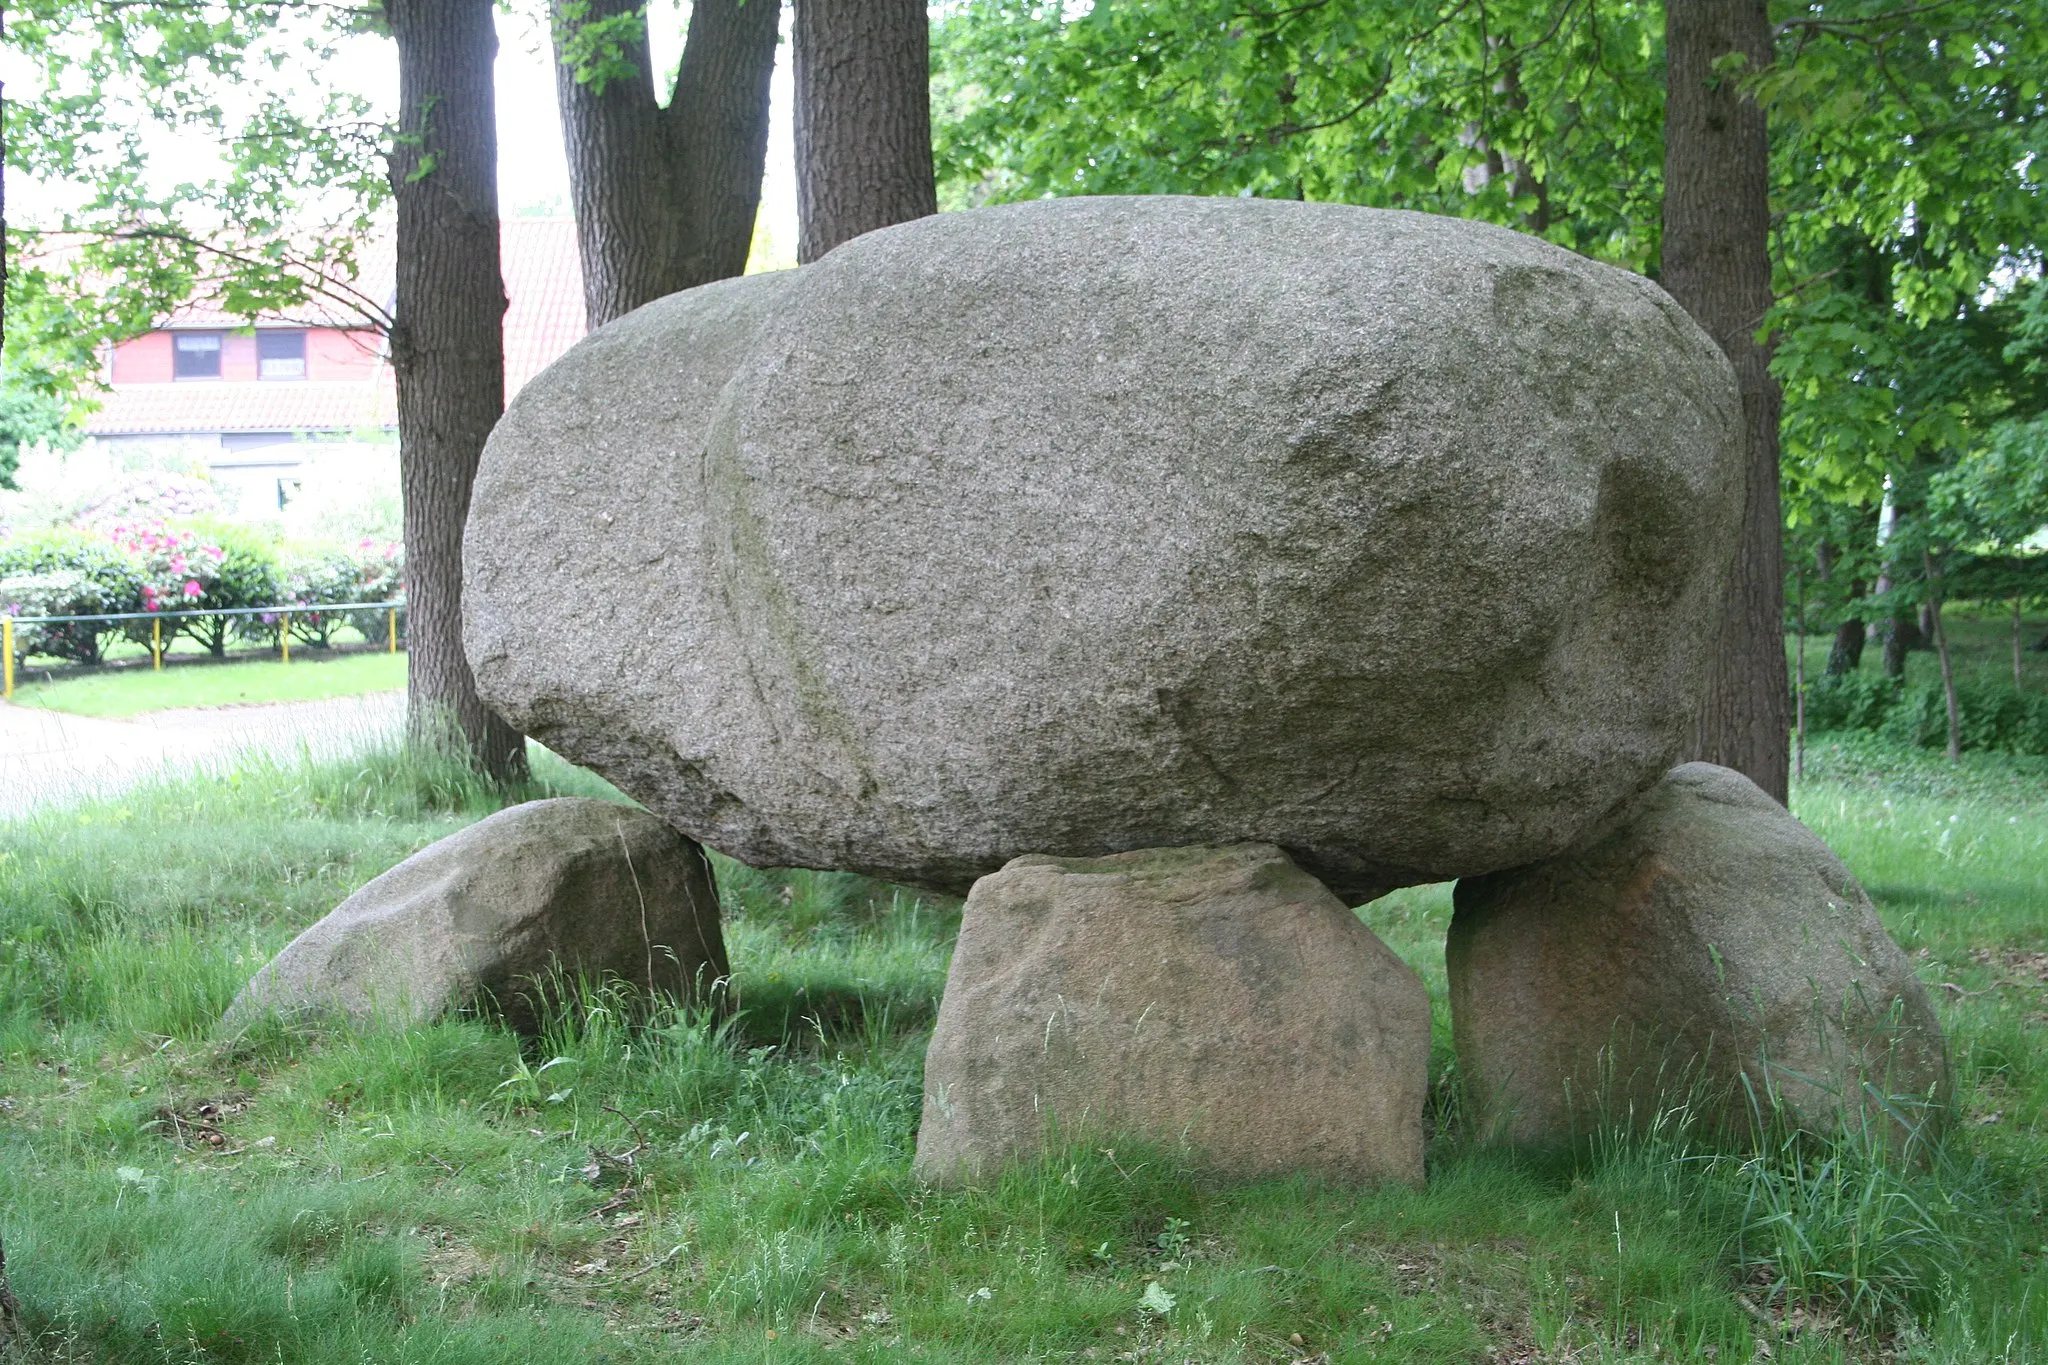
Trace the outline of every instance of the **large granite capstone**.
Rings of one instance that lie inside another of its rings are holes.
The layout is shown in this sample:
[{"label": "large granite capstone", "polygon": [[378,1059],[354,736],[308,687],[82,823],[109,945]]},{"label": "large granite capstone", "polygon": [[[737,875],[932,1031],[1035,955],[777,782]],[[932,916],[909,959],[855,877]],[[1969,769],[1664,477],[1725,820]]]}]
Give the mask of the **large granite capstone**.
[{"label": "large granite capstone", "polygon": [[862,236],[800,271],[728,281],[659,300],[593,334],[522,391],[489,441],[466,541],[466,645],[482,694],[524,732],[607,777],[686,833],[751,864],[844,868],[955,892],[1021,853],[1073,856],[1252,840],[1275,843],[1344,898],[1526,864],[1561,852],[1654,783],[1676,757],[1700,680],[1742,503],[1739,406],[1731,369],[1703,332],[1656,285],[1516,233],[1466,221],[1334,205],[1158,197],[1057,200],[940,216]]}]

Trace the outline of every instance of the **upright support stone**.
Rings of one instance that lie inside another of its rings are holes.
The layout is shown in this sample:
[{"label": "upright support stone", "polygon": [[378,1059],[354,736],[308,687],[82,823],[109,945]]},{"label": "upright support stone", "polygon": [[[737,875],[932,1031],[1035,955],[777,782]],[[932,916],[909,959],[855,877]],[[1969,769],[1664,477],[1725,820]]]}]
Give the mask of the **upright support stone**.
[{"label": "upright support stone", "polygon": [[1669,772],[1625,825],[1584,851],[1458,883],[1446,957],[1459,1066],[1480,1131],[1531,1146],[1563,1142],[1609,1123],[1640,1127],[1675,1105],[1688,1104],[1705,1122],[1742,1134],[1766,1112],[1817,1131],[1873,1118],[1899,1140],[1947,1096],[1947,1066],[1941,1030],[1926,993],[1860,887],[1826,845],[1740,773],[1696,762]]},{"label": "upright support stone", "polygon": [[0,1361],[25,1358],[29,1349],[28,1338],[19,1321],[19,1306],[7,1283],[4,1246],[0,1246]]},{"label": "upright support stone", "polygon": [[1049,1133],[1115,1133],[1187,1148],[1195,1164],[1239,1175],[1308,1171],[1348,1181],[1421,1181],[1431,1008],[1421,980],[1330,892],[1271,844],[1148,850],[1091,859],[1020,857],[972,886],[928,1057],[916,1170],[927,1181],[956,1181],[1041,1150]]}]

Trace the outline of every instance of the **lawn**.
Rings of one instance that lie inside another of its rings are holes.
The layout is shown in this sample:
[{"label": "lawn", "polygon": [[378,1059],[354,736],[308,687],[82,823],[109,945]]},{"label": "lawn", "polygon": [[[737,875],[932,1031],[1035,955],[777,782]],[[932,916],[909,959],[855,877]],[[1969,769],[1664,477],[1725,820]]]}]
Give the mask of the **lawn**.
[{"label": "lawn", "polygon": [[175,658],[162,671],[140,668],[109,670],[18,684],[14,700],[17,704],[91,717],[122,719],[168,709],[327,699],[403,689],[406,685],[406,655],[381,652],[335,654],[302,649],[289,664],[273,659],[219,663]]},{"label": "lawn", "polygon": [[[1973,756],[1954,769],[1937,755],[1820,739],[1794,804],[1865,880],[1939,1000],[1958,1067],[1960,1121],[1928,1160],[1908,1166],[1854,1144],[1794,1144],[1751,1159],[1697,1145],[1680,1129],[1542,1162],[1478,1148],[1461,1127],[1442,999],[1448,887],[1409,888],[1359,912],[1425,977],[1439,1006],[1427,1187],[1357,1191],[1295,1180],[1221,1186],[1190,1176],[1172,1152],[1109,1140],[1060,1153],[976,1190],[934,1194],[909,1179],[922,1055],[957,922],[957,905],[848,876],[719,868],[743,1014],[722,1031],[674,1013],[628,1025],[615,999],[585,998],[538,1051],[479,1019],[391,1031],[279,1030],[219,1041],[212,1024],[249,972],[357,884],[499,803],[455,770],[385,754],[161,784],[0,827],[0,1220],[15,1288],[57,1358],[108,1362],[957,1361],[2012,1361],[2048,1359],[2048,1051],[2048,762]],[[609,795],[598,780],[540,754],[535,790]]]}]

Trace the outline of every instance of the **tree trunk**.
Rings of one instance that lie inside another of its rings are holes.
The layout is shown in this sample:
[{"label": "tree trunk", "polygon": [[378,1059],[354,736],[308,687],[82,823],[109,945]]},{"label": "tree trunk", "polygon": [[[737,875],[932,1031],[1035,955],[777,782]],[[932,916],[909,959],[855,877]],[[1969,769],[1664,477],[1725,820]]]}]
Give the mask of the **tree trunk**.
[{"label": "tree trunk", "polygon": [[2021,636],[2022,632],[2021,599],[2017,594],[2012,601],[2012,625],[2011,644],[2012,666],[2015,690],[2024,691],[2022,668]]},{"label": "tree trunk", "polygon": [[794,30],[795,142],[799,220],[798,260],[810,264],[843,242],[869,231],[936,213],[929,104],[929,21],[924,0],[796,0]]},{"label": "tree trunk", "polygon": [[[1789,703],[1783,637],[1783,560],[1779,489],[1779,390],[1768,370],[1768,350],[1755,337],[1772,302],[1768,191],[1768,145],[1763,110],[1739,89],[1740,79],[1772,61],[1771,29],[1764,0],[1668,0],[1666,8],[1668,88],[1665,128],[1662,283],[1724,350],[1735,367],[1743,401],[1748,483],[1740,540],[1699,719],[1693,756],[1739,770],[1781,802],[1787,797]],[[1723,74],[1714,65],[1733,53],[1748,60],[1742,73]]]},{"label": "tree trunk", "polygon": [[1905,618],[1893,617],[1880,624],[1880,630],[1882,647],[1881,662],[1884,675],[1891,678],[1904,678],[1907,655],[1913,647],[1917,628]]},{"label": "tree trunk", "polygon": [[400,59],[400,132],[390,158],[397,210],[395,322],[391,336],[400,436],[409,629],[408,729],[415,745],[455,742],[479,771],[502,783],[526,776],[524,738],[483,706],[461,643],[462,544],[471,491],[482,447],[504,405],[502,322],[506,301],[500,271],[493,72],[496,44],[491,0],[387,0],[386,11]]},{"label": "tree trunk", "polygon": [[[1834,677],[1858,671],[1867,636],[1867,624],[1857,618],[1843,620],[1836,628],[1825,668],[1825,676]],[[1862,584],[1854,584],[1852,596],[1862,596]]]},{"label": "tree trunk", "polygon": [[591,0],[580,19],[564,16],[564,0],[554,0],[556,79],[570,170],[588,323],[593,329],[658,297],[743,273],[747,263],[761,192],[769,119],[769,87],[778,39],[779,0],[700,0],[693,6],[674,95],[666,108],[658,102],[644,19],[619,46],[630,71],[589,83],[578,81],[570,41],[578,27],[640,12],[637,0]]},{"label": "tree trunk", "polygon": [[1960,756],[1959,708],[1950,657],[1942,624],[1941,580],[1930,551],[1923,550],[1923,560],[1929,596],[1924,604],[1925,614],[1939,663],[1946,709],[1947,731],[1947,755],[1951,762],[1958,761]]}]

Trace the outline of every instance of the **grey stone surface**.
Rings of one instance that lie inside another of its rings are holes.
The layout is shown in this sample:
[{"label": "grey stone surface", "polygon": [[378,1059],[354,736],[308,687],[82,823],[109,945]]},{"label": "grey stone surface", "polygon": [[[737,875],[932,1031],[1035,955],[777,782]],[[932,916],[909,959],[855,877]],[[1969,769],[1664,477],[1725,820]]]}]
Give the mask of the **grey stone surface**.
[{"label": "grey stone surface", "polygon": [[552,973],[617,978],[644,989],[691,999],[729,975],[709,868],[699,847],[644,811],[589,798],[559,798],[512,806],[435,843],[369,882],[291,943],[240,992],[223,1022],[234,1028],[265,1011],[426,1020],[493,1000],[516,1028],[531,1032],[537,1024],[534,981],[547,985]]},{"label": "grey stone surface", "polygon": [[1328,891],[1271,845],[1148,850],[1092,859],[1021,858],[974,884],[925,1065],[925,1100],[915,1166],[922,1178],[942,1182],[971,1178],[1041,1149],[1048,1133],[1134,1135],[1172,1148],[1184,1144],[1196,1164],[1240,1175],[1306,1170],[1349,1181],[1421,1181],[1431,1006],[1421,980]]},{"label": "grey stone surface", "polygon": [[1949,1083],[1940,1022],[1910,964],[1881,926],[1868,897],[1826,845],[1743,775],[1706,763],[1672,769],[1629,823],[1583,852],[1459,884],[1446,955],[1459,1066],[1479,1129],[1511,1141],[1539,1145],[1561,1142],[1607,1122],[1640,1123],[1695,1094],[1708,1105],[1700,1117],[1744,1135],[1752,1129],[1752,1100],[1776,1096],[1794,1122],[1828,1130],[1845,1115],[1938,1113]]},{"label": "grey stone surface", "polygon": [[847,868],[955,892],[1014,857],[1267,840],[1354,903],[1396,885],[1489,872],[1554,855],[1654,782],[1678,753],[1731,555],[1742,493],[1738,401],[1727,362],[1674,302],[1649,282],[1506,230],[1464,221],[1333,205],[1160,197],[1058,200],[938,216],[863,236],[800,271],[728,282],[661,300],[594,334],[520,394],[487,448],[467,532],[466,644],[482,690],[518,727],[593,768],[691,835],[750,864]]}]

